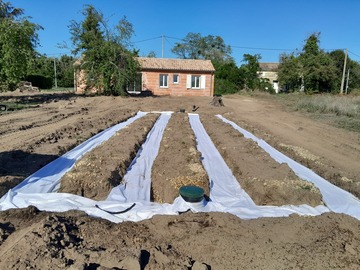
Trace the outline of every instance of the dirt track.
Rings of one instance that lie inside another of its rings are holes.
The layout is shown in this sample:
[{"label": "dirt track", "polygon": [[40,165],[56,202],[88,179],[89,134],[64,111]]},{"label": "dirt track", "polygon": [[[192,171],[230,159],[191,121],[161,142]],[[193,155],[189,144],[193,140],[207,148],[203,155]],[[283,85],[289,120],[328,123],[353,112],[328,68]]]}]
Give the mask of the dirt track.
[{"label": "dirt track", "polygon": [[[331,213],[317,217],[305,217],[273,218],[244,221],[228,214],[188,214],[176,217],[160,216],[138,223],[111,224],[75,213],[55,214],[39,213],[34,209],[21,210],[11,210],[0,213],[0,234],[2,243],[0,247],[0,268],[26,269],[27,265],[39,270],[52,263],[54,269],[106,269],[128,263],[142,269],[206,269],[205,263],[213,269],[287,269],[291,268],[318,269],[338,268],[357,269],[360,263],[360,222],[350,217]],[[241,185],[258,205],[308,204],[314,206],[322,203],[321,196],[315,187],[297,178],[287,166],[277,164],[254,143],[244,138],[214,116],[221,114],[315,171],[332,182],[359,197],[360,193],[360,136],[307,118],[299,114],[282,110],[278,104],[268,101],[239,96],[224,98],[225,107],[209,106],[210,98],[128,98],[98,97],[88,98],[65,95],[54,95],[49,97],[41,97],[45,102],[38,108],[0,115],[0,191],[1,195],[32,173],[71,148],[107,127],[125,120],[139,111],[179,111],[180,107],[190,112],[193,105],[199,106],[198,113],[203,124],[214,143]],[[126,168],[157,118],[157,114],[149,114],[142,120],[117,133],[115,137],[86,155],[63,179],[62,190],[96,199],[104,198],[110,189],[120,182]],[[152,190],[154,200],[162,202],[171,202],[177,195],[177,186],[185,182],[202,185],[208,193],[207,178],[203,171],[195,145],[195,139],[184,113],[175,113],[165,131],[159,154],[153,167]],[[36,96],[30,96],[26,99],[41,99]],[[0,95],[0,101],[9,99]],[[15,257],[20,251],[24,255]]]}]

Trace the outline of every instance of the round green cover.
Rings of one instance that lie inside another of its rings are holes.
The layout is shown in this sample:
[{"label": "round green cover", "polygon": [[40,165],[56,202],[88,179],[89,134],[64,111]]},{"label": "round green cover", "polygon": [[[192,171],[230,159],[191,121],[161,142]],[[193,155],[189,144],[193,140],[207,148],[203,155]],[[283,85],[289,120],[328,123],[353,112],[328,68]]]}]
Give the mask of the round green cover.
[{"label": "round green cover", "polygon": [[197,186],[191,185],[187,185],[189,186],[182,186],[179,190],[179,192],[181,196],[185,201],[190,202],[199,202],[203,199],[204,193],[204,189]]}]

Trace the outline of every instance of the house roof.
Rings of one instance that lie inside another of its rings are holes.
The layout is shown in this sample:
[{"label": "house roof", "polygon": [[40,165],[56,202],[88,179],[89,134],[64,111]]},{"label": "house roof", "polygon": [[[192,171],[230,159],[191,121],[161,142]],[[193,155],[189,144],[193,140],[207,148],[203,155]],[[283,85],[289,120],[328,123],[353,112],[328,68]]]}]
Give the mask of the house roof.
[{"label": "house roof", "polygon": [[211,72],[215,71],[215,70],[210,60],[187,59],[180,59],[160,58],[156,58],[138,57],[137,59],[143,70],[144,69],[157,70],[192,71],[202,71]]},{"label": "house roof", "polygon": [[259,63],[260,69],[263,71],[277,71],[278,69],[279,63],[274,63],[266,62],[262,62],[264,63]]}]

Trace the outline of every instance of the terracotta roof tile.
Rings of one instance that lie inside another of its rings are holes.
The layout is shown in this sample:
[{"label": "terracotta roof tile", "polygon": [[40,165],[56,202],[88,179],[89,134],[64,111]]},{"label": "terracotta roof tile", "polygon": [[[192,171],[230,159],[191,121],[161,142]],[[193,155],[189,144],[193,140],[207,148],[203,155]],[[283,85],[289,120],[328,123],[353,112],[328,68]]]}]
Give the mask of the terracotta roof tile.
[{"label": "terracotta roof tile", "polygon": [[163,70],[167,70],[200,71],[215,71],[215,70],[210,60],[185,59],[179,59],[161,58],[157,58],[137,57],[138,61],[143,69]]},{"label": "terracotta roof tile", "polygon": [[260,69],[263,71],[277,71],[278,69],[279,63],[261,62],[263,63],[259,63]]}]

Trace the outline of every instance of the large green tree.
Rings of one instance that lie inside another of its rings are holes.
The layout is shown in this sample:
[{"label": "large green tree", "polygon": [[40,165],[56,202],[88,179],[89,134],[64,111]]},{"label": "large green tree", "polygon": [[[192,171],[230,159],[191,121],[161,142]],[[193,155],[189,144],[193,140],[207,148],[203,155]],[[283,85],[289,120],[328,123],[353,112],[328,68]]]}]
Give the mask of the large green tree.
[{"label": "large green tree", "polygon": [[328,92],[337,90],[336,87],[336,82],[338,77],[336,65],[332,58],[328,53],[321,49],[319,45],[320,41],[320,33],[312,33],[305,41],[302,51],[296,56],[293,54],[282,54],[280,58],[280,62],[278,70],[279,81],[282,87],[291,90],[297,90],[304,89],[307,93],[318,92]]},{"label": "large green tree", "polygon": [[260,71],[259,59],[260,61],[261,57],[259,54],[253,55],[248,54],[244,54],[243,59],[244,64],[242,65],[241,65],[240,69],[243,74],[244,78],[244,86],[246,90],[254,90],[259,88],[260,86],[260,80],[258,76],[258,72]]},{"label": "large green tree", "polygon": [[235,62],[230,62],[228,63],[214,63],[215,70],[215,93],[218,94],[228,94],[235,93],[239,91],[243,88],[244,82],[244,75],[236,65]]},{"label": "large green tree", "polygon": [[319,38],[320,33],[315,33],[310,35],[305,44],[303,48],[303,52],[299,55],[299,60],[301,64],[303,81],[305,89],[305,91],[310,92],[314,91],[323,92],[329,92],[335,89],[334,81],[336,80],[336,70],[335,65],[330,56],[322,50],[320,49],[319,44],[320,41]]},{"label": "large green tree", "polygon": [[[346,71],[346,75],[349,73],[348,87],[349,87],[348,91],[349,93],[352,89],[356,89],[360,88],[360,65],[358,62],[354,61],[348,56],[347,63]],[[334,82],[335,86],[336,89],[340,89],[343,70],[344,66],[345,52],[342,50],[335,50],[329,53],[329,54],[332,59],[334,63],[336,68],[336,72],[337,76]]]},{"label": "large green tree", "polygon": [[188,33],[182,42],[176,43],[172,50],[172,52],[178,56],[183,59],[201,59],[212,60],[213,63],[226,63],[233,62],[233,59],[231,55],[231,47],[225,44],[224,40],[220,36],[216,36],[210,35],[204,37],[199,33]]},{"label": "large green tree", "polygon": [[296,89],[300,89],[302,84],[301,76],[301,72],[300,65],[298,57],[295,56],[294,53],[288,54],[285,53],[280,55],[280,64],[278,70],[278,77],[282,88],[287,91],[293,91]]},{"label": "large green tree", "polygon": [[134,58],[136,53],[129,48],[129,42],[133,32],[133,27],[131,23],[127,21],[126,17],[122,18],[114,29],[110,29],[102,13],[97,10],[91,5],[86,5],[83,11],[84,20],[79,22],[72,21],[69,27],[75,49],[74,50],[75,54],[81,55],[81,63],[77,67],[85,72],[88,89],[95,87],[100,90],[105,94],[119,95],[124,93],[127,85],[132,84],[137,78],[138,65]]},{"label": "large green tree", "polygon": [[18,82],[26,77],[36,53],[35,48],[38,43],[38,37],[37,33],[41,28],[40,26],[29,21],[29,18],[23,17],[23,10],[20,8],[14,8],[11,3],[0,0],[0,82],[2,90],[13,90]]}]

